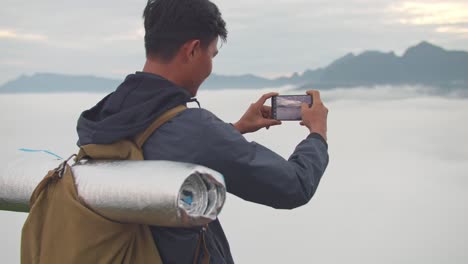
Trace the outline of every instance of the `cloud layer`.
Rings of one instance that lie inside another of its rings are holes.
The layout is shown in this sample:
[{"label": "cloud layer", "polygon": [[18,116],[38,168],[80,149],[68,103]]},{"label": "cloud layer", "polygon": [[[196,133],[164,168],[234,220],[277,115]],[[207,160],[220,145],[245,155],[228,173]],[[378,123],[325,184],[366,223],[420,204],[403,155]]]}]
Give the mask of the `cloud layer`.
[{"label": "cloud layer", "polygon": [[[421,88],[401,87],[396,89],[382,88],[325,91],[321,94],[325,105],[329,108],[328,131],[330,163],[316,195],[308,205],[292,211],[275,210],[243,201],[230,195],[220,217],[236,261],[240,263],[337,263],[382,264],[447,263],[467,263],[466,238],[468,234],[468,192],[468,173],[468,105],[466,99],[429,95],[417,96]],[[80,112],[92,106],[105,95],[67,95],[53,94],[49,95],[0,95],[0,112],[16,115],[0,115],[5,141],[0,152],[0,160],[5,160],[19,148],[48,149],[62,156],[76,152],[76,120]],[[203,106],[228,122],[236,121],[250,105],[271,89],[258,91],[202,91],[198,97]],[[246,135],[248,139],[261,143],[287,159],[297,144],[306,137],[308,132],[296,122],[285,123],[281,126]],[[3,263],[18,263],[21,228],[26,214],[0,212],[2,220],[0,242]],[[283,88],[280,94],[291,92]],[[50,127],[58,127],[51,133]]]}]

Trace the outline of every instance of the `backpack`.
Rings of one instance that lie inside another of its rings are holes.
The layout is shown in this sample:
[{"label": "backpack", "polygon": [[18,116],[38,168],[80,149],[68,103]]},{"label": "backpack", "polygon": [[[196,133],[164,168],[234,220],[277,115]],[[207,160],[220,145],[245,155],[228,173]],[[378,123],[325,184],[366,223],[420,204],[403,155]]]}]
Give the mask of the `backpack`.
[{"label": "backpack", "polygon": [[[50,171],[35,189],[30,199],[30,212],[22,230],[21,253],[21,263],[47,264],[62,263],[78,264],[87,263],[119,263],[128,264],[151,263],[160,264],[162,261],[150,230],[149,226],[140,224],[129,224],[116,222],[105,218],[94,212],[79,198],[70,167],[66,161],[56,169]],[[81,146],[75,160],[77,162],[83,159],[128,160],[144,160],[143,151],[143,145],[155,130],[186,108],[185,106],[178,106],[168,111],[158,118],[144,131],[132,140],[125,139],[108,145],[101,145],[93,144]],[[209,256],[206,246],[204,233],[202,233],[199,240],[193,264],[198,262],[201,247],[203,246],[203,258],[202,263],[209,264]]]}]

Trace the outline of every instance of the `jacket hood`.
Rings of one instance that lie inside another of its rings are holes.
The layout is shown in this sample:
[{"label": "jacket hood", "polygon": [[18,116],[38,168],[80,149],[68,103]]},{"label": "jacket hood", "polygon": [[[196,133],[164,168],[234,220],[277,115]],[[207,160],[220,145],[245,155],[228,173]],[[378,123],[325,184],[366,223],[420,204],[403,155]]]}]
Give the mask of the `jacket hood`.
[{"label": "jacket hood", "polygon": [[170,109],[180,105],[184,105],[191,100],[191,96],[189,92],[184,89],[161,77],[150,73],[138,72],[127,76],[124,82],[113,92],[100,101],[97,105],[90,109],[83,112],[79,118],[77,128],[79,138],[78,145],[80,146],[90,144],[110,144],[122,139],[132,137],[143,131],[161,115]]}]

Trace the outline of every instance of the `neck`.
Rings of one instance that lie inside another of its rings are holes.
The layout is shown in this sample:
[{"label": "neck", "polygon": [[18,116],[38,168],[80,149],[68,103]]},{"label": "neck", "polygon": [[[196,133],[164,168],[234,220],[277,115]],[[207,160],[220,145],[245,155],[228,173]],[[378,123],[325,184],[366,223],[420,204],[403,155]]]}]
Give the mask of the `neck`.
[{"label": "neck", "polygon": [[161,63],[151,60],[148,59],[145,64],[144,69],[143,67],[143,72],[150,73],[161,76],[162,77],[166,79],[179,86],[183,87],[182,81],[178,78],[177,73],[177,71],[173,70],[174,66],[170,63],[165,64]]},{"label": "neck", "polygon": [[193,89],[190,80],[184,79],[183,74],[184,70],[181,67],[181,65],[174,61],[166,63],[161,62],[153,59],[147,59],[144,67],[142,72],[151,73],[162,77],[182,88],[188,91],[192,96],[196,96],[196,89]]}]

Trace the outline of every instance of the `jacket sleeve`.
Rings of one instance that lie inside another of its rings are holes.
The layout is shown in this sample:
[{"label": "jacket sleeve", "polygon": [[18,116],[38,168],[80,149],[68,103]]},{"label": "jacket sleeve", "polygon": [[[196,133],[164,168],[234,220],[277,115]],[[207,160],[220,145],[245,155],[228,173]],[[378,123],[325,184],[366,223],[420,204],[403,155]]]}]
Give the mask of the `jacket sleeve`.
[{"label": "jacket sleeve", "polygon": [[224,175],[228,192],[233,194],[245,200],[281,209],[292,209],[303,205],[309,202],[315,192],[328,164],[328,146],[319,134],[311,134],[298,145],[288,160],[286,160],[271,150],[255,142],[248,142],[232,125],[225,123],[212,115],[203,121],[205,124],[203,132],[200,138],[200,145],[197,163],[211,168],[218,171]]}]

